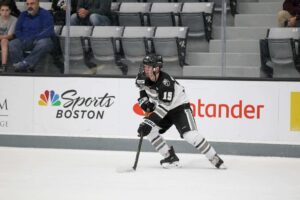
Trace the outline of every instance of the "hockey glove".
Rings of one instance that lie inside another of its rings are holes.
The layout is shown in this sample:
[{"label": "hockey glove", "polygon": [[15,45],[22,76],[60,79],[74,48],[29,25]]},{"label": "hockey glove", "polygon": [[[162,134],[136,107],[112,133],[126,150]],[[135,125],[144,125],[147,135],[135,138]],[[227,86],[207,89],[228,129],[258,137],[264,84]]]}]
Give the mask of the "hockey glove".
[{"label": "hockey glove", "polygon": [[138,99],[139,104],[142,109],[146,112],[153,112],[155,108],[155,104],[150,102],[147,97],[142,97]]},{"label": "hockey glove", "polygon": [[144,122],[143,122],[140,124],[137,132],[138,132],[138,136],[140,137],[143,136],[147,136],[151,131],[154,126],[155,128],[155,123],[152,121],[146,118],[145,118]]}]

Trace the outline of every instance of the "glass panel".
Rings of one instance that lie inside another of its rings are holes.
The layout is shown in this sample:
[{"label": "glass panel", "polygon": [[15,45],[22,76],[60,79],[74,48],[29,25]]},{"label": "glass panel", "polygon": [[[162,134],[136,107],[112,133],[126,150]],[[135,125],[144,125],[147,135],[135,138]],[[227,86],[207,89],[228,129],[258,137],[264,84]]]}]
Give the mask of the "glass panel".
[{"label": "glass panel", "polygon": [[[9,56],[7,72],[21,71],[19,62],[26,60],[30,65],[24,71],[40,73],[52,75],[59,74],[89,74],[122,76],[126,75],[133,76],[137,74],[143,57],[148,53],[155,53],[163,56],[165,70],[173,76],[254,78],[278,77],[289,78],[299,77],[299,70],[294,67],[299,65],[298,50],[299,30],[295,28],[289,28],[273,29],[278,27],[277,17],[281,25],[288,25],[287,20],[293,16],[282,10],[283,2],[275,0],[271,2],[264,0],[183,0],[161,1],[107,1],[107,20],[90,15],[95,21],[88,23],[84,20],[77,20],[78,24],[70,26],[75,19],[80,19],[80,15],[84,15],[84,11],[77,10],[77,0],[40,0],[39,6],[46,10],[50,10],[54,18],[54,29],[56,36],[51,38],[54,47],[51,53],[46,54],[37,62],[26,58],[33,50],[32,46],[25,49],[23,59],[16,59],[20,48],[15,46],[14,40],[10,40]],[[19,11],[24,11],[28,14],[33,5],[27,5],[25,1],[17,1],[16,4]],[[272,40],[265,40],[271,27]],[[48,48],[41,48],[38,52],[40,53]],[[17,15],[16,10],[12,10],[12,15]],[[87,9],[85,5],[78,6]]]}]

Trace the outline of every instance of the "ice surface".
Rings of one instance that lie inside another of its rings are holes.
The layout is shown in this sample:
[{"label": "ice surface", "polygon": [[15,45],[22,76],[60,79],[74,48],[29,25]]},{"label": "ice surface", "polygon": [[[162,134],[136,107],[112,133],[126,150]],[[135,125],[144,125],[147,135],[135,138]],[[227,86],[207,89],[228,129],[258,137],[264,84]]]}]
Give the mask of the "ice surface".
[{"label": "ice surface", "polygon": [[178,154],[184,167],[176,169],[164,169],[159,166],[160,155],[156,153],[149,153],[141,152],[139,163],[136,172],[118,173],[116,169],[120,167],[132,167],[135,156],[133,152],[75,150],[45,149],[14,148],[0,147],[0,200],[7,200],[134,200],[157,200],[166,199],[175,200],[180,199],[188,200],[192,199],[205,200],[300,200],[300,159],[292,158],[258,157],[228,156],[222,156],[228,168],[227,170],[216,170],[203,155],[191,154]]}]

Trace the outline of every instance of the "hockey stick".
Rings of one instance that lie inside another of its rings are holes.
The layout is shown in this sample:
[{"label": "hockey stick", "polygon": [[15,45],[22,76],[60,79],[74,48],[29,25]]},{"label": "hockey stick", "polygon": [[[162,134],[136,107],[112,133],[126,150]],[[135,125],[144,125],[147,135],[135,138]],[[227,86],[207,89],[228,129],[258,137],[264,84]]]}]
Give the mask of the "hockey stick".
[{"label": "hockey stick", "polygon": [[[136,170],[138,163],[139,157],[141,150],[141,148],[143,140],[143,135],[141,135],[139,140],[138,147],[136,154],[135,160],[134,164],[132,168],[117,168],[117,172],[121,173],[126,172],[132,172],[136,171]],[[151,115],[153,113],[145,113],[146,118],[147,117]]]},{"label": "hockey stick", "polygon": [[136,170],[139,158],[140,152],[141,152],[141,148],[143,140],[143,135],[141,135],[139,140],[138,149],[137,150],[134,164],[132,168],[134,169],[132,170]]},{"label": "hockey stick", "polygon": [[135,158],[135,161],[133,167],[129,168],[122,168],[124,167],[117,168],[117,172],[121,173],[128,172],[132,172],[136,171],[136,170],[138,163],[139,157],[141,150],[141,148],[143,140],[143,135],[141,135],[139,140],[138,147]]}]

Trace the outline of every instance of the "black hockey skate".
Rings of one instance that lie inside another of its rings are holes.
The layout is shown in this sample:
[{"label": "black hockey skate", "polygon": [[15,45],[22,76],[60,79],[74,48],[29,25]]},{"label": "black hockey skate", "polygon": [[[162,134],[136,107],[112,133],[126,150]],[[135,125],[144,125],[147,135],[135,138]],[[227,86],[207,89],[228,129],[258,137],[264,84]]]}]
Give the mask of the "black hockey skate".
[{"label": "black hockey skate", "polygon": [[226,169],[225,164],[224,166],[224,162],[216,153],[214,156],[210,161],[216,168],[221,169]]},{"label": "black hockey skate", "polygon": [[173,150],[173,146],[171,146],[169,151],[169,155],[168,157],[161,160],[160,163],[161,164],[163,168],[177,167],[181,167],[181,166],[179,162],[179,159],[175,153],[174,148]]}]

